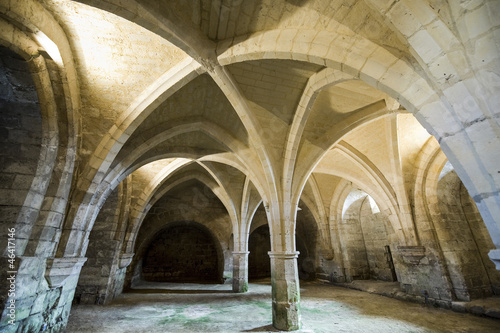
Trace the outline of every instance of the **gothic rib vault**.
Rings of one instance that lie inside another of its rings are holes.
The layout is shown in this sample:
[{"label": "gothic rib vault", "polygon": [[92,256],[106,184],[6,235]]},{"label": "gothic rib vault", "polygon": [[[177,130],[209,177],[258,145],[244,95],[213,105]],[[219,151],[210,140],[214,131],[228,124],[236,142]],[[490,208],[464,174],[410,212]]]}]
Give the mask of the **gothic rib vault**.
[{"label": "gothic rib vault", "polygon": [[[299,276],[306,275],[333,282],[372,278],[400,282],[405,292],[415,296],[428,289],[428,297],[442,303],[483,297],[500,292],[500,159],[500,95],[499,28],[500,6],[498,1],[318,0],[195,1],[117,0],[0,0],[2,186],[0,201],[2,224],[0,243],[6,263],[8,256],[8,228],[14,228],[17,281],[15,325],[9,325],[8,287],[2,287],[2,329],[25,332],[46,327],[55,332],[64,329],[73,301],[106,303],[144,273],[143,260],[153,240],[170,227],[183,226],[205,231],[216,246],[218,280],[230,280],[236,293],[247,291],[250,234],[267,223],[271,246],[269,253],[273,291],[273,326],[292,331],[300,326]],[[386,261],[392,252],[393,268]]]}]

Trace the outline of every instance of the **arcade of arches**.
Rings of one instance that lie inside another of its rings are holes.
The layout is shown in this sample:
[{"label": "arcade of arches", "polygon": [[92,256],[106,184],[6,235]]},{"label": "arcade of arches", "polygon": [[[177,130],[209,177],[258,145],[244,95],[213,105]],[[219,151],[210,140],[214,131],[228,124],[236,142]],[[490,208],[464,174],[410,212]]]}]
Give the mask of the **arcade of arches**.
[{"label": "arcade of arches", "polygon": [[[450,1],[442,0],[169,0],[0,0],[0,187],[2,268],[14,252],[13,266],[0,272],[4,282],[8,271],[17,271],[15,297],[9,297],[9,284],[1,283],[2,332],[64,331],[73,302],[105,304],[140,280],[230,283],[235,294],[248,291],[248,277],[271,277],[273,326],[284,331],[300,328],[300,280],[320,280],[330,283],[367,279],[399,282],[402,292],[421,298],[424,289],[429,300],[443,305],[500,294],[500,2],[493,0]],[[9,323],[9,304],[16,303],[15,320]]]}]

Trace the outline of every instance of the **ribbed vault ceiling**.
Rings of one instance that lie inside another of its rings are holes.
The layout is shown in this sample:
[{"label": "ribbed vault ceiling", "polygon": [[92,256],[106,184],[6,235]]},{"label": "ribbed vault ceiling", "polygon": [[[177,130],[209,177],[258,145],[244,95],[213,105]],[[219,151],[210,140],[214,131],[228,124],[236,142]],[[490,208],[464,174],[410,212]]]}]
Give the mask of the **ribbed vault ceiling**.
[{"label": "ribbed vault ceiling", "polygon": [[[178,172],[199,173],[200,169],[222,187],[238,218],[245,197],[257,189],[263,200],[274,200],[283,195],[293,196],[305,186],[305,179],[316,169],[317,174],[363,179],[359,185],[375,184],[361,167],[334,149],[344,139],[357,152],[377,165],[382,172],[389,172],[393,166],[387,162],[386,152],[393,137],[386,124],[390,113],[403,111],[397,103],[368,80],[362,80],[352,67],[342,76],[335,72],[344,68],[326,68],[327,63],[316,58],[279,53],[264,54],[262,59],[252,59],[252,49],[247,49],[248,55],[225,66],[219,65],[217,56],[227,49],[269,33],[291,48],[304,48],[303,55],[315,46],[310,40],[329,46],[333,39],[339,48],[351,49],[354,55],[386,52],[411,67],[415,63],[404,41],[398,38],[398,32],[386,24],[382,15],[363,1],[275,1],[209,0],[122,2],[113,0],[72,2],[63,0],[42,0],[43,4],[62,26],[70,41],[81,89],[82,109],[82,162],[91,162],[85,174],[124,176],[142,166],[134,175],[137,186],[159,186],[152,193],[169,183],[152,180],[176,158],[186,158],[194,163],[180,163],[164,174],[165,179]],[[407,152],[401,149],[403,163],[411,164],[415,156],[415,150],[425,142],[423,138]],[[402,127],[407,134],[421,131],[417,122],[405,121]],[[336,49],[328,47],[323,52],[335,56]],[[225,170],[216,163],[232,165]],[[330,79],[327,75],[337,75],[339,79]],[[409,139],[401,142],[410,147]]]}]

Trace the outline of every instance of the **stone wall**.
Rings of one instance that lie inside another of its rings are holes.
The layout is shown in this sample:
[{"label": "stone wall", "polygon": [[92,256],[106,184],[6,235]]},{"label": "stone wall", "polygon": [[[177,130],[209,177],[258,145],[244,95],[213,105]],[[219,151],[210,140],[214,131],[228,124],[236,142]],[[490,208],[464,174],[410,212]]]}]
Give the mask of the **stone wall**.
[{"label": "stone wall", "polygon": [[370,279],[386,281],[394,281],[394,275],[390,265],[390,250],[387,249],[390,243],[390,238],[389,236],[392,232],[392,227],[389,234],[386,229],[391,227],[387,217],[378,211],[373,211],[369,198],[367,196],[362,204],[360,214],[360,225],[362,226],[363,238],[365,243],[366,253],[369,270]]},{"label": "stone wall", "polygon": [[[21,208],[24,204],[35,176],[42,143],[42,118],[36,88],[27,62],[15,53],[4,47],[0,47],[0,179],[0,224],[3,232],[7,233],[7,228],[13,228],[18,220]],[[17,246],[21,247],[26,244],[29,235],[24,233],[31,227],[23,225],[29,220],[35,220],[32,216],[20,217],[23,228],[17,231]],[[7,246],[7,237],[1,237],[0,247],[3,251]],[[1,292],[0,298],[5,297],[5,293]],[[30,210],[31,215],[39,213]]]},{"label": "stone wall", "polygon": [[480,256],[481,262],[484,266],[488,278],[494,295],[500,295],[500,273],[496,270],[495,265],[488,256],[489,251],[495,248],[490,235],[488,232],[474,201],[470,196],[463,183],[460,188],[460,199],[462,208],[465,216],[470,227],[471,232],[476,243]]},{"label": "stone wall", "polygon": [[353,202],[349,203],[349,207],[345,210],[343,218],[338,222],[338,234],[334,237],[339,239],[339,252],[335,253],[332,258],[326,258],[320,253],[320,263],[318,269],[320,273],[320,278],[333,282],[342,282],[360,279],[370,279],[386,281],[392,281],[396,279],[395,273],[391,267],[391,258],[395,261],[392,251],[397,251],[396,244],[392,244],[393,233],[392,228],[386,215],[378,210],[373,204],[365,193]]},{"label": "stone wall", "polygon": [[481,249],[472,230],[480,231],[479,225],[477,219],[468,219],[462,208],[461,195],[461,182],[454,171],[450,171],[439,180],[438,185],[438,197],[441,214],[440,218],[436,218],[436,230],[444,256],[448,266],[450,277],[456,297],[460,300],[468,301],[472,299],[492,295],[491,284],[482,260],[481,251],[486,255],[488,249]]},{"label": "stone wall", "polygon": [[89,244],[86,255],[88,259],[82,269],[75,295],[75,303],[92,304],[104,304],[110,301],[113,297],[115,293],[114,286],[119,254],[122,241],[115,239],[116,225],[115,220],[119,201],[117,188],[108,198],[99,213],[89,238]]},{"label": "stone wall", "polygon": [[[13,289],[7,278],[12,277],[5,268],[0,271],[0,309],[2,316],[0,332],[38,332],[41,328],[57,331],[65,327],[68,317],[76,281],[74,276],[70,277],[61,285],[49,285],[45,277],[46,269],[46,259],[43,255],[51,252],[52,248],[47,247],[36,254],[44,254],[39,257],[24,256],[25,252],[35,253],[37,243],[26,249],[30,237],[35,238],[35,234],[30,234],[32,224],[37,219],[38,211],[34,209],[25,209],[23,214],[20,214],[30,191],[38,167],[42,142],[42,119],[37,92],[27,61],[4,47],[0,47],[0,195],[0,220],[1,232],[0,247],[4,252],[1,259],[7,261],[7,229],[16,227],[16,249],[15,268],[8,271],[18,271]],[[11,311],[6,305],[7,295],[16,294],[8,300],[15,300],[15,316],[14,325],[9,325]],[[51,238],[54,236],[45,234],[44,237]],[[34,203],[28,202],[28,206]]]},{"label": "stone wall", "polygon": [[[494,248],[490,235],[485,232],[485,224],[477,213],[477,208],[454,171],[448,169],[436,180],[435,188],[433,193],[432,186],[428,188],[428,196],[424,198],[428,205],[422,213],[420,205],[415,206],[415,222],[421,246],[406,246],[396,242],[390,242],[396,270],[397,279],[401,286],[401,290],[408,294],[408,299],[420,298],[449,308],[453,300],[467,301],[492,295],[498,293],[498,280],[499,272],[494,269],[494,265],[489,260],[485,260],[490,249]],[[370,231],[370,238],[374,238],[375,234]],[[428,178],[431,183],[433,178]]]},{"label": "stone wall", "polygon": [[[45,273],[47,268],[47,260],[34,257],[21,257],[16,259],[19,261],[18,272],[16,279],[16,291],[15,316],[14,325],[9,324],[8,307],[3,310],[0,326],[0,332],[37,332],[41,331],[56,332],[63,331],[68,320],[74,294],[78,279],[79,268],[75,269],[65,280],[58,283],[48,283],[45,277]],[[5,282],[7,278],[2,271],[1,277]]]},{"label": "stone wall", "polygon": [[[401,290],[409,295],[410,300],[414,297],[427,297],[434,300],[451,301],[453,297],[447,272],[439,255],[439,252],[430,246],[418,247],[414,250],[418,253],[414,257],[411,248],[409,256],[407,248],[395,245],[391,247],[393,255],[397,277]],[[425,252],[425,255],[420,256],[421,251]]]},{"label": "stone wall", "polygon": [[344,263],[346,279],[348,281],[363,279],[369,279],[370,273],[366,247],[364,235],[360,219],[360,214],[361,206],[365,199],[365,197],[359,199],[351,205],[345,213],[339,226],[339,233],[342,240],[342,252],[344,259]]},{"label": "stone wall", "polygon": [[168,282],[193,282],[200,283],[221,282],[223,277],[219,275],[217,249],[211,236],[208,232],[198,227],[191,223],[187,223],[165,229],[156,236],[151,243],[145,253],[142,268],[142,278],[147,281]]}]

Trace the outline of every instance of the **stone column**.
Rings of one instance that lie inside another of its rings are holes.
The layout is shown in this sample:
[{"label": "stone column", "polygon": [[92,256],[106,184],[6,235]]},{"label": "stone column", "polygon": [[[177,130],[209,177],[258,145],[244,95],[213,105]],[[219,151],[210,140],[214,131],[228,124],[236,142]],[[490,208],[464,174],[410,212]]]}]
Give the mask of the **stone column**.
[{"label": "stone column", "polygon": [[300,329],[300,288],[299,283],[297,259],[299,252],[268,252],[271,260],[272,303],[273,326],[280,330],[290,331]]},{"label": "stone column", "polygon": [[249,252],[247,251],[237,252],[239,251],[233,251],[233,280],[232,284],[233,292],[238,293],[243,293],[248,291],[248,256]]}]

